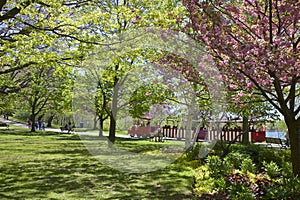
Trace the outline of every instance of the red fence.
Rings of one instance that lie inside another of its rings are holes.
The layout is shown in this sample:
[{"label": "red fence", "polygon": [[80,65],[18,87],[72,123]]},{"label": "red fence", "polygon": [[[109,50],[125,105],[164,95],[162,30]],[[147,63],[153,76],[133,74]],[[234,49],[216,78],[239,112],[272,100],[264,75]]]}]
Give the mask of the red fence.
[{"label": "red fence", "polygon": [[[221,131],[212,130],[208,131],[206,130],[200,130],[197,136],[197,140],[217,140],[232,141],[241,142],[243,137],[243,136],[239,130],[230,130],[219,132]],[[173,128],[169,127],[164,127],[162,128],[163,132],[163,135],[168,138],[185,139],[186,134],[186,130],[182,128],[178,128],[174,127]],[[261,142],[265,141],[265,132],[249,132],[249,140],[252,142]],[[195,129],[193,132],[192,130],[192,138],[194,138],[195,133]]]},{"label": "red fence", "polygon": [[[241,142],[243,137],[240,130],[228,130],[220,132],[221,131],[211,130],[210,131],[204,130],[200,130],[197,135],[197,141],[202,140],[222,140],[231,142],[232,141]],[[186,137],[186,130],[182,128],[172,127],[166,126],[162,128],[162,130],[163,136],[167,138],[172,138],[180,140],[181,139],[185,139]],[[132,127],[132,129],[127,131],[132,136],[136,135],[139,137],[149,137],[151,133],[155,132],[158,128],[159,127],[142,126],[138,126],[140,127]],[[249,132],[249,141],[254,142],[261,142],[265,141],[265,133],[264,131],[262,132]],[[192,138],[194,138],[195,134],[195,130],[192,130]]]},{"label": "red fence", "polygon": [[[182,128],[172,127],[163,127],[162,130],[164,136],[168,138],[185,139],[186,135],[186,130]],[[197,139],[200,140],[207,140],[207,130],[201,130],[198,132]],[[195,130],[192,130],[192,138],[194,138],[195,132]]]},{"label": "red fence", "polygon": [[213,131],[209,131],[208,136],[208,140],[219,140],[230,141],[234,141],[241,142],[242,140],[242,138],[241,131],[234,130],[230,130],[219,132],[221,131],[211,130]]}]

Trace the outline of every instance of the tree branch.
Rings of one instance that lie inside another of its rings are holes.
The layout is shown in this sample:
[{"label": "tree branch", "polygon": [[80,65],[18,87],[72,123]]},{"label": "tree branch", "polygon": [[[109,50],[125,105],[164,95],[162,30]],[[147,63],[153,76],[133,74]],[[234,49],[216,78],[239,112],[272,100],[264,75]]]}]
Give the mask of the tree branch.
[{"label": "tree branch", "polygon": [[[19,7],[15,7],[7,12],[3,15],[1,16],[0,14],[0,22],[4,21],[5,20],[13,18],[18,14],[19,14],[22,8],[26,8],[27,7],[31,4],[35,2],[35,0],[28,0],[26,1],[21,3]],[[7,2],[2,2],[2,6],[5,6],[3,5]],[[0,5],[1,7],[1,3]]]},{"label": "tree branch", "polygon": [[7,0],[1,0],[0,3],[0,12],[2,10],[4,6],[7,2]]},{"label": "tree branch", "polygon": [[20,65],[17,67],[10,68],[3,71],[0,71],[0,75],[5,74],[7,74],[15,71],[20,70],[24,68],[31,66],[29,65],[37,64],[37,62],[30,61],[32,62],[29,62],[23,65]]}]

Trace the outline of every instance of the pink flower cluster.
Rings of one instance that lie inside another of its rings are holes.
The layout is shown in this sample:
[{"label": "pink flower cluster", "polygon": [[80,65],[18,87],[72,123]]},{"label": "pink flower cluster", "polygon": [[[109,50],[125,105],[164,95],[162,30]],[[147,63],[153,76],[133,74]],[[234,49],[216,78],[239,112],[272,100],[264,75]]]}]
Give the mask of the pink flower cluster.
[{"label": "pink flower cluster", "polygon": [[260,85],[267,90],[272,90],[275,80],[280,82],[282,86],[290,83],[296,78],[299,83],[300,76],[300,4],[299,0],[284,0],[272,1],[272,9],[270,14],[270,8],[269,1],[247,0],[242,0],[234,4],[220,0],[211,1],[183,0],[184,4],[189,12],[190,22],[186,25],[185,32],[195,35],[194,38],[204,43],[213,56],[219,60],[218,67],[228,79],[232,79],[246,87],[254,87]]}]

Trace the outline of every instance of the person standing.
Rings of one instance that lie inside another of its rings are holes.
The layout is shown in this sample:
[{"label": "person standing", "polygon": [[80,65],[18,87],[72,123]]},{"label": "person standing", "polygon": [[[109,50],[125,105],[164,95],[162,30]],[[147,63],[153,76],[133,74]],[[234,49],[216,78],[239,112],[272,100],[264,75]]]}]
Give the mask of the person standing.
[{"label": "person standing", "polygon": [[259,128],[259,132],[265,132],[265,128],[261,123],[261,126]]},{"label": "person standing", "polygon": [[28,120],[28,128],[30,129],[32,125],[32,121],[30,120]]},{"label": "person standing", "polygon": [[41,124],[41,130],[44,130],[45,132],[45,121],[43,120]]}]

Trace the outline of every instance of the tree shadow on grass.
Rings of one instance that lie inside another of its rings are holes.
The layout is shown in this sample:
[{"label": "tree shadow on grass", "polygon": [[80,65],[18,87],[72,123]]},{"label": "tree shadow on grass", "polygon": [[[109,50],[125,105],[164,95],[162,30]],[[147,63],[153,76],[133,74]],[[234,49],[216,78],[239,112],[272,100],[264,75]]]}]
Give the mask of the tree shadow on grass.
[{"label": "tree shadow on grass", "polygon": [[[78,199],[82,198],[87,199],[193,199],[192,190],[193,176],[188,171],[190,170],[184,166],[177,164],[173,164],[163,169],[147,173],[134,174],[124,173],[107,166],[103,164],[95,158],[84,148],[83,144],[77,141],[76,136],[63,136],[57,135],[60,137],[38,137],[34,143],[23,146],[16,142],[15,146],[20,146],[18,152],[13,151],[9,154],[4,155],[0,154],[1,161],[0,166],[0,198],[3,199]],[[148,145],[138,145],[141,151],[149,151]],[[26,143],[26,140],[30,141],[31,137],[23,137],[19,135]]]},{"label": "tree shadow on grass", "polygon": [[[191,176],[183,175],[179,173],[187,170],[183,168],[173,169],[166,169],[146,174],[126,174],[105,166],[98,162],[90,158],[80,160],[76,157],[72,158],[71,157],[63,159],[54,159],[46,161],[42,161],[33,163],[20,162],[8,168],[1,169],[5,177],[1,182],[0,195],[9,199],[28,198],[49,198],[49,194],[56,194],[58,200],[62,197],[66,197],[66,199],[78,198],[107,199],[148,199],[152,198],[157,199],[192,199],[191,189]],[[174,172],[180,172],[177,174]]]},{"label": "tree shadow on grass", "polygon": [[48,131],[41,131],[31,132],[30,130],[14,129],[9,129],[5,130],[1,130],[0,133],[0,134],[7,135],[25,136],[47,136],[60,135],[60,133]]}]

